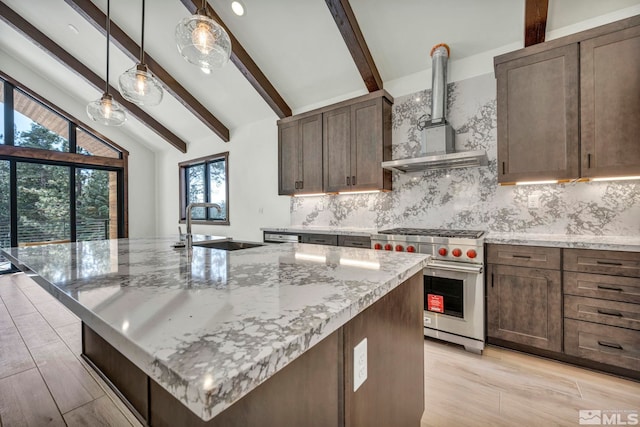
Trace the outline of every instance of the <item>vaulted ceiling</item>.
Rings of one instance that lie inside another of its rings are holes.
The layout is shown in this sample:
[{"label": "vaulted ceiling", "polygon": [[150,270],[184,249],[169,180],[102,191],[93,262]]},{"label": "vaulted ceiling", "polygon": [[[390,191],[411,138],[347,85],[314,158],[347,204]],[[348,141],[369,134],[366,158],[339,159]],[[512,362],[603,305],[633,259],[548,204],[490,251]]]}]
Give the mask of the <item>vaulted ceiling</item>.
[{"label": "vaulted ceiling", "polygon": [[[231,0],[209,0],[208,4],[231,31],[250,59],[263,75],[256,77],[253,73],[231,63],[207,75],[181,58],[175,46],[174,33],[177,22],[195,8],[190,0],[147,0],[145,46],[147,53],[175,80],[173,92],[165,94],[162,104],[156,107],[142,107],[143,112],[182,141],[225,139],[224,128],[229,130],[231,143],[236,129],[252,122],[277,119],[288,114],[288,107],[293,113],[367,92],[366,76],[362,75],[343,38],[340,27],[332,15],[344,0],[243,0],[247,13],[239,18],[230,9]],[[435,43],[446,42],[451,48],[453,61],[517,42],[524,43],[524,0],[349,0],[350,5],[383,85],[430,68],[429,50]],[[105,51],[104,34],[78,11],[78,5],[87,4],[105,12],[107,0],[78,1],[72,0],[0,0],[48,38],[103,79],[105,75]],[[98,98],[101,92],[55,59],[5,22],[0,22],[0,52],[16,59],[80,102],[87,103]],[[639,0],[549,0],[547,32],[611,12],[640,4]],[[140,0],[111,0],[111,20],[136,43],[140,43]],[[154,150],[173,149],[158,134],[134,118],[125,123],[125,131]],[[136,60],[112,43],[110,84],[117,88],[118,75],[133,66]],[[200,107],[185,108],[187,101]],[[264,87],[271,88],[272,92],[265,94]]]}]

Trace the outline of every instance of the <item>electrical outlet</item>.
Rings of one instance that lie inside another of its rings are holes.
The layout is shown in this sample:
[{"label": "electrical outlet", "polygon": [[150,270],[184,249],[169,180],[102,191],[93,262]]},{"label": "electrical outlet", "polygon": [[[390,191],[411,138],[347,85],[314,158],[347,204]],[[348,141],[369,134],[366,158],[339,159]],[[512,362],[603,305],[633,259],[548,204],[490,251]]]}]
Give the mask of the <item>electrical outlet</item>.
[{"label": "electrical outlet", "polygon": [[365,337],[359,344],[354,347],[354,361],[353,365],[354,379],[354,392],[364,383],[367,378],[367,340]]},{"label": "electrical outlet", "polygon": [[324,209],[324,200],[322,199],[320,199],[317,204],[317,210],[319,211],[323,211]]},{"label": "electrical outlet", "polygon": [[263,207],[259,207],[258,209],[258,213],[261,214],[265,213],[264,212],[264,208]]},{"label": "electrical outlet", "polygon": [[529,195],[527,200],[528,202],[528,208],[531,209],[538,209],[540,206],[540,195],[538,194],[533,194]]}]

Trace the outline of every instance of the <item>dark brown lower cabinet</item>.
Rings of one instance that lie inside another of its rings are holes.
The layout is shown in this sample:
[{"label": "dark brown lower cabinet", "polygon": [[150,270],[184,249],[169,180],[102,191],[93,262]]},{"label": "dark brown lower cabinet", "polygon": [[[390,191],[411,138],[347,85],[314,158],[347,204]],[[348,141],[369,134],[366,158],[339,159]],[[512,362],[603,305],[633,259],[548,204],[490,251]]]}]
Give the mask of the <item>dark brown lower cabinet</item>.
[{"label": "dark brown lower cabinet", "polygon": [[[138,414],[141,420],[151,426],[212,427],[340,426],[359,427],[377,426],[418,427],[424,410],[423,276],[420,271],[316,345],[208,422],[201,419],[144,373],[88,326],[83,323],[83,343],[84,355],[111,384]],[[365,337],[367,341],[367,379],[357,390],[353,391],[354,349]]]},{"label": "dark brown lower cabinet", "polygon": [[564,322],[565,332],[565,354],[572,355],[610,365],[617,366],[635,371],[640,371],[640,331],[566,318]]},{"label": "dark brown lower cabinet", "polygon": [[552,270],[492,264],[488,264],[487,303],[487,336],[542,349],[562,352],[562,298],[561,275],[559,270]]},{"label": "dark brown lower cabinet", "polygon": [[639,380],[640,380],[640,252],[628,252],[582,249],[567,249],[490,244],[487,248],[487,342]]}]

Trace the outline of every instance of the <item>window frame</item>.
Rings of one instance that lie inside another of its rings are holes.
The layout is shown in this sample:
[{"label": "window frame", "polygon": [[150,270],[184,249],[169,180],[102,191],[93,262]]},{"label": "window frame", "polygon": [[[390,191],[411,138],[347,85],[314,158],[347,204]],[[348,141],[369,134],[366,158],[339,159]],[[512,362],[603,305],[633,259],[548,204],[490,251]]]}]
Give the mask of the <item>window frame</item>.
[{"label": "window frame", "polygon": [[191,167],[205,164],[204,178],[205,198],[205,202],[209,202],[210,194],[210,181],[209,164],[218,160],[224,159],[225,163],[225,191],[226,195],[225,206],[225,220],[205,219],[193,219],[191,224],[220,225],[230,226],[230,218],[229,172],[229,151],[185,161],[178,164],[179,174],[179,223],[182,224],[186,223],[186,212],[188,191],[187,190],[187,170]]},{"label": "window frame", "polygon": [[[11,207],[11,247],[18,246],[17,219],[17,195],[16,166],[18,162],[68,167],[70,175],[70,217],[71,241],[76,242],[76,209],[75,174],[77,169],[88,169],[103,170],[117,173],[118,222],[117,229],[118,238],[128,238],[128,160],[129,152],[90,127],[75,118],[0,70],[0,90],[4,91],[4,143],[0,145],[0,159],[9,161],[11,173],[10,179]],[[68,122],[69,136],[68,135],[69,151],[58,151],[27,147],[15,146],[14,119],[14,111],[13,94],[17,91]],[[100,142],[119,153],[118,158],[89,155],[77,153],[76,140],[76,129],[80,129],[95,138]]]}]

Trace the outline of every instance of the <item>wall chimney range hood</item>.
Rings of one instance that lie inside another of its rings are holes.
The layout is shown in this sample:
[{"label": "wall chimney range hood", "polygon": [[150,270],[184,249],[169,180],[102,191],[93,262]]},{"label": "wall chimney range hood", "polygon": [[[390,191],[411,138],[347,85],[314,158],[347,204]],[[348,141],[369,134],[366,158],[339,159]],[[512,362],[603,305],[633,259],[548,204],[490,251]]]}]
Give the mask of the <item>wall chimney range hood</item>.
[{"label": "wall chimney range hood", "polygon": [[446,120],[447,82],[446,84],[447,63],[449,55],[449,47],[445,44],[438,44],[431,49],[432,65],[432,104],[430,120],[419,120],[418,129],[423,132],[422,153],[421,157],[382,162],[382,168],[404,172],[412,172],[432,169],[457,168],[479,166],[486,166],[488,162],[486,151],[483,150],[456,152],[454,143],[455,133],[453,129]]}]

